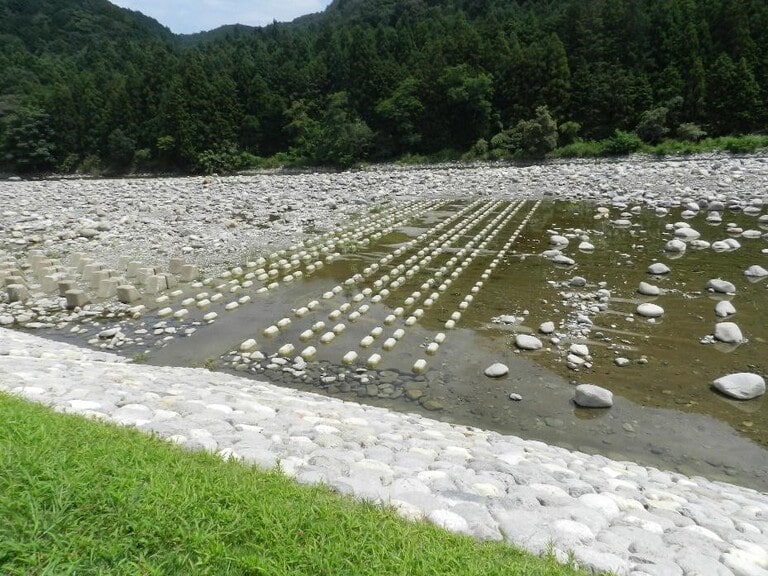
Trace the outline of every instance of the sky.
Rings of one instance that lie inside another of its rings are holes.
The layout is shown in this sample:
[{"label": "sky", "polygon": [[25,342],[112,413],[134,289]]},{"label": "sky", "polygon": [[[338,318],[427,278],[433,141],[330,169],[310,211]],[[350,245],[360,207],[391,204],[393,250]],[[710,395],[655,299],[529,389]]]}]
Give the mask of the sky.
[{"label": "sky", "polygon": [[110,0],[113,4],[140,12],[155,19],[175,33],[186,34],[210,30],[226,24],[242,24],[254,26],[264,26],[270,24],[275,20],[279,22],[287,22],[303,15],[324,10],[331,0]]}]

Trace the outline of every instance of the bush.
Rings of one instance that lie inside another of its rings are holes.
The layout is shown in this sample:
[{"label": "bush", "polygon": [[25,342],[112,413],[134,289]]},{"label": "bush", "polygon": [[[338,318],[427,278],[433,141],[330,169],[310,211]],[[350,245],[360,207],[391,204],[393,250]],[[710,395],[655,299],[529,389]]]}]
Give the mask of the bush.
[{"label": "bush", "polygon": [[578,134],[581,130],[581,124],[573,121],[569,121],[562,123],[558,126],[559,138],[559,144],[562,146],[566,146],[577,142]]},{"label": "bush", "polygon": [[669,113],[669,108],[662,106],[643,112],[635,131],[641,140],[647,143],[655,144],[661,141],[669,131],[667,124],[667,120]]},{"label": "bush", "polygon": [[681,123],[677,129],[677,135],[680,140],[691,142],[698,142],[708,134],[695,123]]},{"label": "bush", "polygon": [[520,121],[509,133],[509,138],[512,148],[524,156],[531,157],[542,157],[557,148],[558,134],[557,125],[546,106],[541,106],[536,109],[536,115],[533,119]]},{"label": "bush", "polygon": [[627,155],[640,150],[643,144],[642,140],[634,133],[616,130],[613,136],[602,141],[604,154],[614,156]]},{"label": "bush", "polygon": [[599,157],[605,155],[604,143],[590,140],[591,141],[585,141],[577,140],[577,141],[557,149],[553,152],[553,156],[565,158],[574,157],[580,158],[589,157]]},{"label": "bush", "polygon": [[78,172],[93,175],[100,175],[103,169],[102,167],[101,160],[96,154],[92,154],[85,157],[78,168]]},{"label": "bush", "polygon": [[763,148],[768,147],[768,137],[755,136],[724,137],[720,139],[722,148],[732,153],[751,153]]}]

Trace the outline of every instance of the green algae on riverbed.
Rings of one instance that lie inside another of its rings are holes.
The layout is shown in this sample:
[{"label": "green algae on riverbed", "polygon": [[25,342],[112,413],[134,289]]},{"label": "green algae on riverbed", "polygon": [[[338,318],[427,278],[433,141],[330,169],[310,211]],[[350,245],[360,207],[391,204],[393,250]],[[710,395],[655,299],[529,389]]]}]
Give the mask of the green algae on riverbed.
[{"label": "green algae on riverbed", "polygon": [[[283,384],[408,411],[414,410],[444,419],[539,439],[578,449],[714,477],[761,485],[748,479],[751,459],[766,460],[760,449],[743,459],[738,455],[754,449],[740,443],[729,427],[764,448],[768,445],[768,419],[763,398],[741,403],[727,399],[709,388],[713,379],[733,371],[765,372],[768,344],[765,319],[766,281],[749,282],[742,273],[748,266],[765,261],[762,239],[740,239],[741,249],[726,253],[689,248],[681,258],[662,251],[675,223],[685,220],[709,242],[737,235],[726,227],[759,228],[756,217],[726,210],[718,227],[705,222],[705,212],[683,220],[679,207],[661,217],[648,207],[626,211],[626,206],[598,212],[595,203],[547,200],[540,204],[478,203],[466,219],[453,222],[459,231],[426,266],[390,290],[390,296],[354,321],[345,320],[354,307],[371,299],[360,292],[420,248],[408,244],[471,205],[457,200],[423,213],[363,248],[350,244],[338,258],[300,280],[255,298],[253,303],[200,328],[193,338],[174,341],[150,354],[151,362],[181,364],[208,362],[232,367]],[[238,344],[253,336],[266,357],[288,348],[298,355],[308,343],[298,336],[317,320],[324,320],[327,331],[338,322],[345,325],[328,344],[316,343],[316,354],[303,372],[269,360],[239,363]],[[738,311],[733,317],[747,340],[738,346],[700,343],[714,331],[716,300],[729,297]],[[403,322],[449,274],[439,272],[469,244],[477,254],[440,294],[439,299],[410,327]],[[611,389],[619,400],[608,412],[583,409],[572,406],[572,384],[589,382]],[[520,353],[512,345],[515,333],[534,333],[545,320],[556,324],[555,342],[543,336],[544,350]],[[575,260],[574,266],[559,266],[542,257],[554,232],[571,237],[563,252]],[[402,326],[404,334],[389,350],[381,349],[386,334],[369,348],[361,348],[361,338],[378,326],[389,332]],[[571,343],[587,343],[591,358],[576,371],[567,367],[566,356]],[[497,360],[511,364],[513,374],[499,382],[482,377],[484,367]],[[704,288],[710,278],[723,278],[736,284],[735,296],[713,295]],[[638,303],[651,301],[664,307],[665,315],[650,322],[634,313]],[[509,219],[485,245],[475,241],[493,217],[508,214]],[[364,281],[345,283],[397,249],[402,253]],[[444,327],[484,274],[488,276],[451,331]],[[637,294],[641,280],[657,284],[664,292],[654,299]],[[666,262],[673,271],[666,276],[650,277],[646,267],[654,261]],[[295,311],[312,298],[319,299],[320,308],[305,318],[294,318]],[[290,326],[267,339],[262,330],[282,318],[293,318]],[[448,337],[434,356],[425,356],[425,346],[441,331]],[[488,267],[511,236],[515,239],[488,275]],[[413,374],[411,368],[419,358],[427,361],[426,374]],[[366,358],[378,352],[382,359],[375,369],[366,366]],[[404,310],[389,327],[383,320],[399,307]],[[341,356],[355,350],[358,358],[344,367]],[[595,250],[581,252],[576,246],[587,238]],[[586,279],[585,287],[570,286],[574,275]],[[523,403],[509,401],[509,392],[522,392]],[[413,292],[425,292],[410,305],[402,306]],[[319,298],[335,286],[341,288],[331,299]],[[630,362],[621,368],[613,362],[620,355]],[[612,221],[629,218],[629,226],[615,226]],[[428,278],[438,279],[425,290],[420,290]],[[611,292],[601,303],[598,288]],[[508,323],[492,322],[504,315]]]}]

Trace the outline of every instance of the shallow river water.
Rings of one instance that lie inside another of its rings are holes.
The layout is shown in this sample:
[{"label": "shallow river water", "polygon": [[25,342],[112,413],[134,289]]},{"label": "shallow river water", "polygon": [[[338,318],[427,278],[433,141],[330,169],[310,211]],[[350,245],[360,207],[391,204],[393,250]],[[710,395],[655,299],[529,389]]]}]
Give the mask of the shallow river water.
[{"label": "shallow river water", "polygon": [[[198,327],[190,338],[169,338],[163,345],[126,347],[126,355],[145,350],[150,363],[216,367],[290,386],[540,440],[570,448],[765,489],[768,485],[768,410],[764,398],[738,403],[712,390],[713,379],[734,372],[768,373],[768,279],[752,282],[742,273],[752,264],[766,264],[765,240],[742,237],[743,229],[764,232],[755,215],[726,209],[719,224],[708,223],[704,209],[693,215],[673,207],[663,216],[648,208],[612,207],[599,211],[597,204],[546,199],[542,201],[450,200],[425,204],[376,237],[337,240],[325,265],[307,270],[306,260],[279,254],[262,264],[262,270],[304,269],[303,275],[258,291],[279,275],[235,289],[236,296],[251,295],[250,301],[207,324],[200,320],[209,308],[191,309],[184,323]],[[728,253],[690,247],[681,255],[663,251],[682,221],[710,242],[736,237],[741,247]],[[729,298],[737,310],[729,319],[740,326],[746,340],[738,345],[707,343],[717,321],[715,303]],[[572,403],[574,384],[593,383],[613,391],[615,405],[609,409],[580,409]],[[557,264],[543,256],[555,234],[569,238],[569,245],[558,247],[574,264]],[[226,294],[250,269],[245,264],[217,284],[211,282],[204,290]],[[513,340],[518,333],[538,335],[544,347],[534,352],[517,350]],[[650,321],[634,313],[639,303],[651,301],[665,308],[664,316]],[[735,295],[716,295],[706,290],[706,282],[717,277],[736,284]],[[580,367],[566,364],[570,344],[587,344],[590,355]],[[482,371],[496,361],[511,367],[507,377],[487,378]],[[658,297],[640,296],[636,290],[642,280],[663,289]],[[664,276],[649,276],[647,266],[656,260],[666,263],[672,271]],[[541,322],[555,323],[553,335],[537,334]],[[161,320],[149,315],[134,327],[146,329]],[[613,361],[620,356],[630,362],[621,368]],[[577,249],[586,240],[594,250]],[[301,353],[308,361],[293,360]]]}]

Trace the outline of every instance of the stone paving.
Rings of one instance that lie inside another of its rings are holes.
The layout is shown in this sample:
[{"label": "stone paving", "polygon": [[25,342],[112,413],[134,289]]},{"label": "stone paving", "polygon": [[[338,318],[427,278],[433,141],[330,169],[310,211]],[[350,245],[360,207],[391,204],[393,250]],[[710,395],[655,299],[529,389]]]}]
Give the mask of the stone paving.
[{"label": "stone paving", "polygon": [[768,575],[768,495],[754,490],[553,447],[543,443],[333,399],[201,369],[157,367],[133,364],[118,356],[46,340],[0,328],[0,389],[51,406],[58,411],[76,413],[158,434],[186,448],[205,450],[269,468],[279,464],[283,471],[302,483],[323,482],[342,493],[393,505],[407,518],[425,518],[447,529],[485,539],[503,540],[539,554],[551,547],[562,561],[571,556],[585,568],[634,575]]}]

